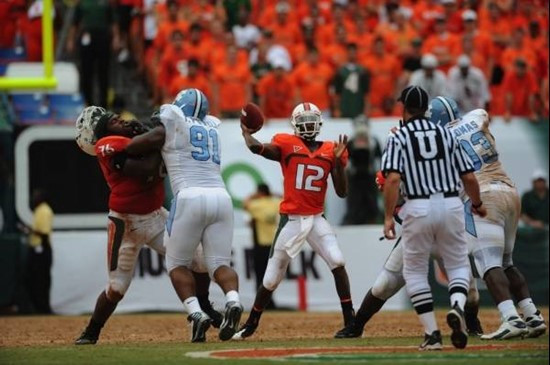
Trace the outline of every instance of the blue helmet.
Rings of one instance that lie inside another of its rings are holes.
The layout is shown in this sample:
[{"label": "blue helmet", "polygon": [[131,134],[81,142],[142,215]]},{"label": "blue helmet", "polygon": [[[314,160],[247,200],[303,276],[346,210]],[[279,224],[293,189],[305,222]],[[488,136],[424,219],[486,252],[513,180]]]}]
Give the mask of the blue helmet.
[{"label": "blue helmet", "polygon": [[185,116],[190,117],[194,117],[202,120],[209,112],[209,104],[208,100],[203,92],[198,89],[194,88],[188,88],[190,89],[185,89],[179,92],[173,102],[173,104],[177,106],[181,109]]},{"label": "blue helmet", "polygon": [[430,116],[430,121],[435,124],[439,125],[443,127],[450,122],[455,120],[461,117],[457,103],[452,99],[447,97],[439,96],[430,101],[428,112]]}]

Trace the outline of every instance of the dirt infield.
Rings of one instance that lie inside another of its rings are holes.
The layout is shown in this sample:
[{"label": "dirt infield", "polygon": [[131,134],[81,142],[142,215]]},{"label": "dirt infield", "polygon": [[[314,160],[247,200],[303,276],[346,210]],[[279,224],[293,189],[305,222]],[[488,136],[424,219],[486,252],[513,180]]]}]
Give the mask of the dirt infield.
[{"label": "dirt infield", "polygon": [[[24,317],[0,317],[0,347],[46,346],[71,344],[88,322],[88,317],[82,316],[28,316]],[[183,314],[133,314],[129,315],[114,315],[105,327],[100,340],[102,344],[132,343],[187,342],[189,338],[189,328]],[[261,342],[298,339],[331,339],[334,332],[341,328],[341,318],[339,314],[333,313],[267,312],[263,316],[259,330],[253,339]],[[413,311],[406,312],[382,312],[371,321],[366,328],[364,338],[375,337],[403,337],[420,336],[421,328]],[[482,310],[479,315],[486,331],[497,329],[499,322],[498,312],[493,310]],[[442,327],[443,335],[450,333],[445,325],[445,311],[438,311],[438,321]],[[218,342],[217,331],[208,332],[208,342]],[[543,314],[548,319],[548,309],[544,309]]]}]

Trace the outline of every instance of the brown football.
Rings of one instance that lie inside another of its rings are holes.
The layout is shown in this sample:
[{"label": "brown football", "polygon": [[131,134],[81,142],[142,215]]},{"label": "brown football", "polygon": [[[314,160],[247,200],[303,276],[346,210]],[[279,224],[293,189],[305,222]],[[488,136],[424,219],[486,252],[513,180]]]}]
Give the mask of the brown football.
[{"label": "brown football", "polygon": [[242,108],[241,113],[240,120],[245,126],[253,131],[258,131],[263,125],[264,121],[264,117],[262,112],[258,105],[251,102],[249,102]]}]

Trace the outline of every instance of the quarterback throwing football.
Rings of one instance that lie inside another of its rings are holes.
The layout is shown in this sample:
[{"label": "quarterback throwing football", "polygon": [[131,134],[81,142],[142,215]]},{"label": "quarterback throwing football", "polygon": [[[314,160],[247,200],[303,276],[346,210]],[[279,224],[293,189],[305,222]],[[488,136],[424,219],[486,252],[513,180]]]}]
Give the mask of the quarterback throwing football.
[{"label": "quarterback throwing football", "polygon": [[323,141],[315,141],[323,122],[320,109],[313,104],[305,102],[295,107],[290,120],[296,134],[276,134],[270,143],[261,143],[252,136],[253,131],[241,123],[246,146],[254,153],[281,164],[284,180],[284,196],[280,208],[280,222],[262,284],[258,290],[252,310],[247,321],[235,335],[233,339],[240,339],[251,336],[257,328],[262,312],[271,299],[272,294],[283,278],[291,259],[297,256],[307,241],[316,253],[322,257],[333,273],[338,294],[340,299],[345,323],[351,322],[354,316],[348,276],[344,266],[344,258],[337,242],[335,234],[323,213],[328,178],[330,174],[337,194],[341,198],[347,196],[347,182],[344,170],[348,157],[346,148],[348,137],[342,134],[337,142]]}]

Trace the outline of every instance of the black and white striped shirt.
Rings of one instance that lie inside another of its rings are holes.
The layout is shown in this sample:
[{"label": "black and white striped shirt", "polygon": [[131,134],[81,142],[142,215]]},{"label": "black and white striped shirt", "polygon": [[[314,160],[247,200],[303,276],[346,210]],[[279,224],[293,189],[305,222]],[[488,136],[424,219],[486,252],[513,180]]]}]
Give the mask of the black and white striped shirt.
[{"label": "black and white striped shirt", "polygon": [[469,160],[450,131],[434,124],[423,118],[416,118],[409,121],[394,133],[390,134],[381,162],[381,170],[385,173],[394,171],[399,173],[404,183],[405,193],[409,199],[425,197],[438,193],[454,194],[459,192],[460,175],[474,171]]}]

